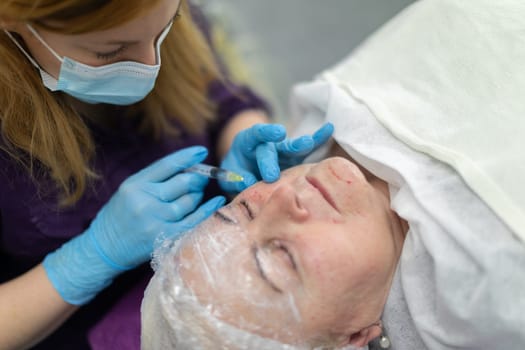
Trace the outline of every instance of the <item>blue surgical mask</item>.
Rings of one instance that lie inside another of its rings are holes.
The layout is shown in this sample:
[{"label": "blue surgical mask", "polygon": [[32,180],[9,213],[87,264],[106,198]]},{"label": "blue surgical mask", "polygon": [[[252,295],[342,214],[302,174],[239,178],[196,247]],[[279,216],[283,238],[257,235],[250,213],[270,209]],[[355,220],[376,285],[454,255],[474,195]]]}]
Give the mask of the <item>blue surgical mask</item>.
[{"label": "blue surgical mask", "polygon": [[118,62],[98,67],[93,67],[59,55],[49,46],[32,26],[27,24],[28,28],[32,33],[61,63],[58,79],[56,79],[42,69],[39,64],[35,61],[10,33],[6,31],[6,33],[22,51],[35,67],[39,69],[44,84],[50,91],[62,91],[84,102],[92,104],[103,103],[118,105],[129,105],[141,101],[150,93],[154,86],[161,65],[160,50],[161,44],[172,26],[171,22],[160,35],[156,43],[156,65],[149,65],[131,61]]}]

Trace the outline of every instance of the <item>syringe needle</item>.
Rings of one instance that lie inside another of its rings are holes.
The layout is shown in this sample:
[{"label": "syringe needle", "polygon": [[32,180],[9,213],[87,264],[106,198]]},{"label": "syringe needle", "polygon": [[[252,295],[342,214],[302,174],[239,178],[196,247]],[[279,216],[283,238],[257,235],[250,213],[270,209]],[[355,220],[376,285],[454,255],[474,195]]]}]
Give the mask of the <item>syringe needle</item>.
[{"label": "syringe needle", "polygon": [[191,172],[200,174],[208,177],[225,181],[234,182],[240,182],[244,180],[242,176],[233,172],[213,166],[205,164],[200,163],[192,166],[184,170],[186,172]]}]

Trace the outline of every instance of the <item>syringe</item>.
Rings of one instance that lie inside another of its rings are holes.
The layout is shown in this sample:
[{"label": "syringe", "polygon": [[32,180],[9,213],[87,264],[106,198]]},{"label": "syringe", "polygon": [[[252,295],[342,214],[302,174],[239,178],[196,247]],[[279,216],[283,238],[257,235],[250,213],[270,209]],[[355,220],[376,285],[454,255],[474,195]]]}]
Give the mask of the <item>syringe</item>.
[{"label": "syringe", "polygon": [[244,180],[242,176],[233,172],[213,166],[205,164],[200,163],[192,166],[184,170],[184,172],[191,172],[203,175],[212,178],[230,182],[240,182]]}]

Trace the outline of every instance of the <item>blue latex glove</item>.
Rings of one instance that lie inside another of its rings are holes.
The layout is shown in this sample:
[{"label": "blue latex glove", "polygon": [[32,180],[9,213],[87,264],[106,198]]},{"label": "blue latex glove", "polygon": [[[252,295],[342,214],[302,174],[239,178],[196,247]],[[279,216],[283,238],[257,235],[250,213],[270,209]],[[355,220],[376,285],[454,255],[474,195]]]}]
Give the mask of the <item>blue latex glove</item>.
[{"label": "blue latex glove", "polygon": [[208,151],[203,147],[198,146],[184,149],[167,156],[131,176],[122,183],[117,191],[99,212],[86,231],[45,257],[43,265],[52,284],[66,302],[77,305],[84,304],[90,300],[100,291],[110,284],[115,276],[148,260],[153,250],[155,239],[161,234],[165,237],[176,237],[197,225],[225,203],[224,197],[216,197],[199,207],[208,178],[190,173],[181,173],[182,170],[204,160]]},{"label": "blue latex glove", "polygon": [[326,142],[333,133],[333,126],[330,122],[320,128],[312,135],[306,135],[291,139],[286,139],[286,131],[283,125],[275,124],[257,124],[238,133],[235,138],[230,149],[221,164],[222,168],[235,172],[243,176],[244,182],[232,182],[220,181],[219,183],[222,189],[228,192],[239,192],[252,185],[261,179],[267,182],[274,182],[280,177],[280,171],[296,165],[302,163],[306,157]]}]

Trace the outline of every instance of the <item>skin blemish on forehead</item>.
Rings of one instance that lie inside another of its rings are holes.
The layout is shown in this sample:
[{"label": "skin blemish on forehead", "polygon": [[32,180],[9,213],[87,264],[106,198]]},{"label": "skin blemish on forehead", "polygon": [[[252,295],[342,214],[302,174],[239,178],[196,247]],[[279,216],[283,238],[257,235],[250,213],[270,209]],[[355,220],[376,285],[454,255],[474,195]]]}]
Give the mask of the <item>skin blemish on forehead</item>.
[{"label": "skin blemish on forehead", "polygon": [[246,197],[254,201],[258,202],[262,200],[263,198],[263,196],[259,190],[255,189],[251,191],[246,196]]},{"label": "skin blemish on forehead", "polygon": [[352,181],[347,179],[344,179],[337,173],[333,167],[334,166],[330,166],[329,169],[333,176],[339,180],[344,182],[350,185],[351,183],[352,185]]}]

